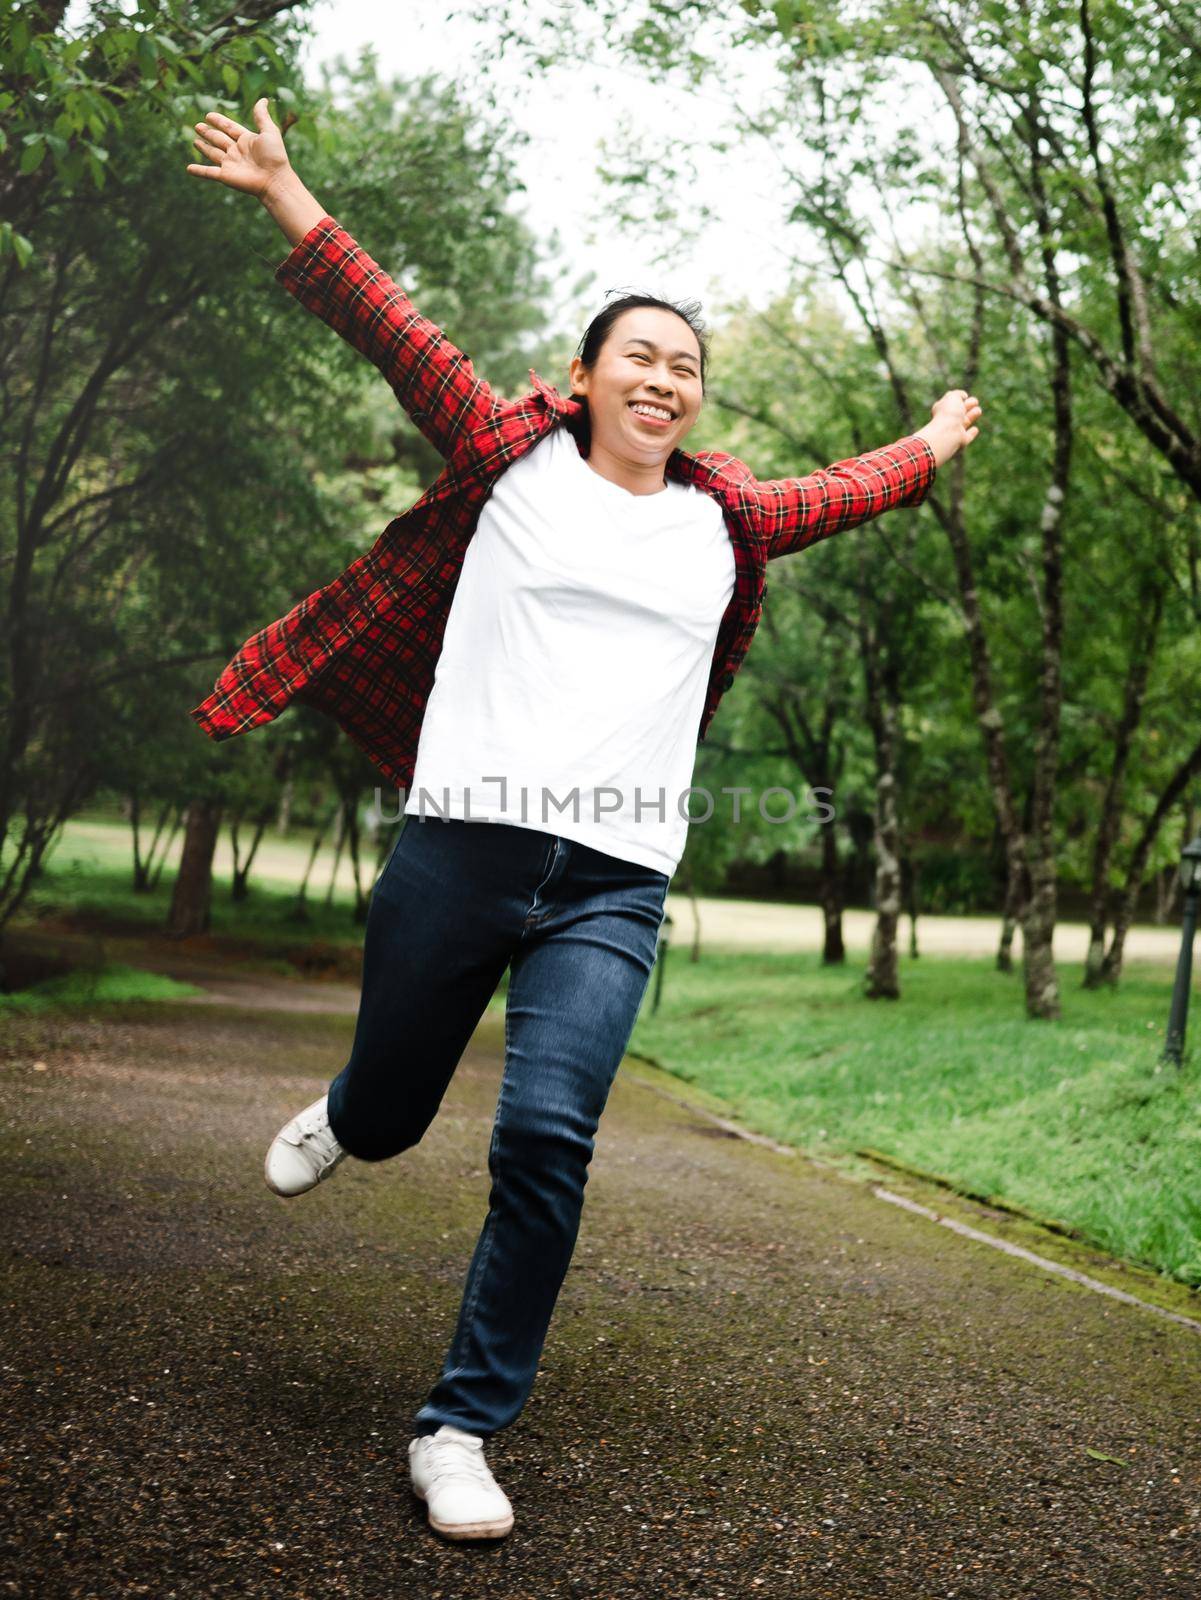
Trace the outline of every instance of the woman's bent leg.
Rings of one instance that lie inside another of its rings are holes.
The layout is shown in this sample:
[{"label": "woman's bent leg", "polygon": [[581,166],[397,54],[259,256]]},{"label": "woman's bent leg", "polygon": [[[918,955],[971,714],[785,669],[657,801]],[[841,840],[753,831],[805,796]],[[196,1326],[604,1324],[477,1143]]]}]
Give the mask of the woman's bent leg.
[{"label": "woman's bent leg", "polygon": [[417,1144],[435,1116],[456,1067],[515,949],[532,890],[545,870],[550,836],[474,822],[410,816],[373,891],[365,933],[361,998],[350,1060],[329,1086],[329,1122],[336,1139],[352,1155],[364,1160],[383,1160]]},{"label": "woman's bent leg", "polygon": [[595,1132],[652,971],[668,881],[665,875],[610,858],[582,845],[558,840],[562,872],[547,885],[513,958],[506,1016],[506,1060],[489,1154],[490,1206],[469,1270],[457,1327],[441,1378],[415,1418],[415,1432],[428,1433],[447,1423],[485,1437],[514,1421],[530,1393],[555,1303],[576,1243]]}]

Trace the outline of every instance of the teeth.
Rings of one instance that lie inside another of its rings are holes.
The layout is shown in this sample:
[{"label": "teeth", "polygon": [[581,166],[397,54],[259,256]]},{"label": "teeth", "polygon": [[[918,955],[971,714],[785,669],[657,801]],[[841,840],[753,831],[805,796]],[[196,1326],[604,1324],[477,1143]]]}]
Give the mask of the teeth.
[{"label": "teeth", "polygon": [[667,410],[640,403],[634,403],[631,408],[640,413],[665,420],[671,420],[671,413]]}]

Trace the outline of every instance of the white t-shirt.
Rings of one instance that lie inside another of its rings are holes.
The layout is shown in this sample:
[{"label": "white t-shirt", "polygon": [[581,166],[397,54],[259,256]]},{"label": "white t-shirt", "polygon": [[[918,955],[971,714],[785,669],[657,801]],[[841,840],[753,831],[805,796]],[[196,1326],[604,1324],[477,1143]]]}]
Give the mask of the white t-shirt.
[{"label": "white t-shirt", "polygon": [[424,716],[406,814],[510,823],[578,840],[604,853],[672,874],[683,852],[698,730],[717,631],[735,584],[734,556],[720,503],[694,486],[673,482],[652,495],[634,495],[591,469],[566,427],[558,427],[499,477],[466,551]]}]

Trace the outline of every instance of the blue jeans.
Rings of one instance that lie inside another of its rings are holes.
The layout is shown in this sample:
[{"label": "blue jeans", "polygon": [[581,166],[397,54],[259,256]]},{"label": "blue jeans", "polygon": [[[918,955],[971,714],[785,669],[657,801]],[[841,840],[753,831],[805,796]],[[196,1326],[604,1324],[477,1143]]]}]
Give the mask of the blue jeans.
[{"label": "blue jeans", "polygon": [[504,1069],[488,1157],[491,1184],[489,1207],[468,1272],[456,1329],[440,1379],[415,1417],[415,1432],[434,1432],[444,1422],[485,1437],[513,1422],[529,1396],[556,1300],[575,1246],[598,1122],[628,1042],[653,968],[669,879],[666,875],[552,834],[511,824],[409,816],[372,894],[365,935],[362,992],[350,1061],[329,1087],[331,1130],[351,1156],[382,1161],[417,1144],[435,1117],[453,1073],[505,969],[509,968]]}]

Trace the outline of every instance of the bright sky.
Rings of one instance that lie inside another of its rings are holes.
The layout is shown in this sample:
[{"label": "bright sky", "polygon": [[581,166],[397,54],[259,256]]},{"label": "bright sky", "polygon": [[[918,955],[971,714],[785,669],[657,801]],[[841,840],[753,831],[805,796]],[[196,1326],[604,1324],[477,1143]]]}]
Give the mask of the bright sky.
[{"label": "bright sky", "polygon": [[[668,91],[601,58],[585,69],[557,69],[531,80],[514,58],[502,58],[495,75],[515,125],[531,135],[518,167],[527,192],[513,203],[544,241],[556,227],[562,240],[565,281],[573,282],[591,270],[597,277],[583,298],[591,313],[613,287],[639,287],[674,298],[700,297],[711,317],[717,306],[714,291],[764,304],[787,280],[788,262],[777,241],[781,199],[772,195],[773,164],[761,143],[724,157],[697,146],[695,192],[720,210],[722,196],[737,197],[721,221],[710,226],[698,241],[682,239],[669,262],[658,265],[653,258],[669,237],[661,227],[618,232],[612,222],[612,202],[596,172],[602,138],[626,116],[639,132],[681,134],[701,121],[707,133],[729,116],[729,98],[711,88],[700,97]],[[315,33],[305,64],[356,57],[362,45],[375,45],[382,76],[414,75],[433,70],[471,91],[479,51],[488,47],[489,31],[447,14],[455,0],[408,0],[403,5],[381,6],[378,0],[319,0],[311,12]],[[756,83],[769,77],[768,63],[740,51],[741,95],[752,101]],[[574,26],[588,22],[573,0],[532,0]],[[559,305],[553,316],[559,327],[577,331],[580,309]]]},{"label": "bright sky", "polygon": [[[786,286],[798,250],[815,267],[835,300],[844,299],[815,245],[807,247],[799,229],[782,227],[788,166],[812,173],[813,154],[795,136],[789,148],[760,139],[735,138],[725,155],[710,148],[712,136],[731,130],[735,106],[756,108],[781,82],[768,55],[742,47],[724,56],[720,86],[711,81],[700,93],[667,89],[610,57],[591,9],[577,0],[524,0],[527,14],[542,14],[591,41],[589,65],[531,73],[513,53],[497,58],[498,22],[474,23],[461,16],[468,0],[316,0],[307,10],[314,31],[304,59],[311,73],[340,56],[353,63],[365,45],[375,49],[381,75],[406,77],[434,71],[459,86],[468,101],[480,81],[480,61],[492,61],[491,80],[514,125],[529,136],[517,162],[526,191],[513,202],[543,243],[544,260],[553,261],[552,232],[559,233],[563,291],[548,312],[551,331],[574,339],[610,289],[638,287],[673,298],[700,298],[709,323],[719,323],[725,302],[743,299],[762,308]],[[656,136],[694,135],[688,173],[674,184],[683,213],[700,200],[718,215],[694,237],[677,231],[668,218],[625,229],[617,224],[613,196],[597,173],[603,141],[627,124],[649,154]],[[882,124],[903,117],[914,86],[905,87],[898,74],[893,95],[864,111]],[[910,242],[932,219],[911,201],[897,223]],[[67,26],[83,22],[90,0],[70,0]],[[725,27],[723,9],[715,6],[707,27]],[[865,116],[860,135],[869,145],[874,136]],[[573,295],[573,286],[591,272],[592,283]]]}]

